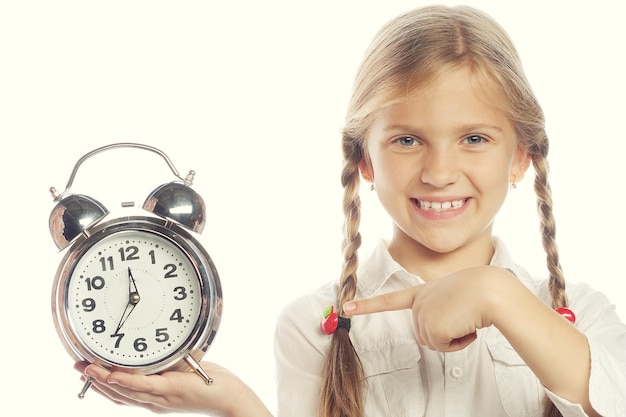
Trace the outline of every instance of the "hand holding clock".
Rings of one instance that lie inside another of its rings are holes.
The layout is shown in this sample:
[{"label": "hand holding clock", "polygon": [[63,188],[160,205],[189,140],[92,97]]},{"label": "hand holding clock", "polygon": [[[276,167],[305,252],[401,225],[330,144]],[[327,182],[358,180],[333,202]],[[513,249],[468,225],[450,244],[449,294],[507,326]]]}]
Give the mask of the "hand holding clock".
[{"label": "hand holding clock", "polygon": [[254,392],[240,379],[225,368],[209,362],[201,362],[202,368],[216,380],[212,385],[207,385],[192,371],[169,371],[159,374],[147,375],[133,374],[125,372],[111,372],[99,366],[78,362],[75,367],[94,382],[91,389],[119,404],[138,406],[156,413],[181,412],[198,413],[223,417],[239,417],[250,416],[267,417],[272,415]]}]

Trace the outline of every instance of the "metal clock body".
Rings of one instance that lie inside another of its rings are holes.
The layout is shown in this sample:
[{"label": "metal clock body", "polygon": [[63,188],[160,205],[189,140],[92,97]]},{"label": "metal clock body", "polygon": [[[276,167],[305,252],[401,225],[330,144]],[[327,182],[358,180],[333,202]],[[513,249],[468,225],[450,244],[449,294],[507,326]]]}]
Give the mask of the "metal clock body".
[{"label": "metal clock body", "polygon": [[81,235],[66,254],[58,269],[53,288],[53,307],[55,324],[67,349],[75,358],[108,367],[144,373],[155,373],[171,367],[189,355],[197,359],[203,356],[217,331],[221,310],[221,288],[216,269],[208,254],[192,236],[176,224],[163,219],[136,216],[108,221]]},{"label": "metal clock body", "polygon": [[[122,143],[99,148],[82,157],[75,167],[65,191],[59,195],[51,188],[56,205],[50,216],[50,231],[58,248],[66,251],[55,275],[52,294],[52,315],[57,332],[65,348],[75,360],[93,363],[115,370],[146,374],[190,367],[209,384],[213,381],[197,363],[204,355],[215,337],[222,314],[222,290],[217,270],[211,258],[195,236],[204,226],[204,201],[190,187],[194,171],[185,178],[180,177],[166,155],[157,149],[142,144]],[[123,214],[112,217],[101,203],[87,196],[67,193],[79,166],[84,160],[102,151],[122,147],[131,147],[152,151],[162,156],[180,180],[160,186],[147,197],[138,215],[133,204],[123,204]],[[78,397],[82,398],[92,383],[89,378]]]}]

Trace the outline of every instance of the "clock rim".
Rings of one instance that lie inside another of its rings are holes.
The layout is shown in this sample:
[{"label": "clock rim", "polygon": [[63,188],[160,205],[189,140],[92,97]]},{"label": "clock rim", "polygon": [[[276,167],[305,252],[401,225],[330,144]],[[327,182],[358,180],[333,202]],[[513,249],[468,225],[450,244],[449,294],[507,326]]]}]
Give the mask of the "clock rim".
[{"label": "clock rim", "polygon": [[[195,237],[177,223],[165,218],[146,216],[124,216],[100,222],[85,229],[67,250],[56,272],[52,292],[52,315],[56,331],[66,350],[77,361],[84,361],[97,364],[111,370],[121,370],[135,373],[150,374],[172,369],[179,369],[184,362],[184,358],[189,355],[198,361],[204,356],[213,341],[218,329],[221,318],[223,302],[221,283],[217,270],[209,254]],[[161,359],[138,365],[131,365],[112,361],[99,355],[87,346],[76,333],[68,313],[67,296],[66,290],[71,276],[79,260],[94,244],[114,234],[129,231],[143,231],[155,234],[169,241],[180,249],[190,260],[200,281],[202,302],[198,318],[190,335],[180,344],[178,349]]]}]

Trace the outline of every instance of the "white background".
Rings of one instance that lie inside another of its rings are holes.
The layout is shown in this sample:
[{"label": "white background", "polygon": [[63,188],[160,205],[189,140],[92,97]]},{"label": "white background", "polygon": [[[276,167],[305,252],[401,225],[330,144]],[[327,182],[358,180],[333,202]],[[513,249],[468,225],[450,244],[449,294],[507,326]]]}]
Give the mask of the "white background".
[{"label": "white background", "polygon": [[[223,282],[225,307],[222,325],[207,358],[230,368],[256,389],[272,410],[276,407],[272,348],[273,330],[278,311],[292,298],[338,277],[340,266],[341,206],[339,134],[353,76],[364,50],[378,28],[394,16],[424,2],[412,1],[211,1],[22,1],[4,1],[0,7],[0,128],[3,188],[1,340],[2,368],[1,414],[61,408],[65,416],[106,415],[122,410],[93,394],[81,401],[75,397],[82,384],[54,330],[50,310],[50,293],[56,267],[61,258],[48,233],[48,216],[53,206],[48,187],[63,189],[78,158],[97,147],[114,142],[141,142],[165,151],[181,173],[197,170],[194,188],[206,199],[208,220],[202,239],[217,265]],[[530,0],[521,2],[467,0],[495,17],[508,31],[519,49],[529,77],[546,112],[551,143],[551,174],[562,263],[569,281],[586,281],[606,293],[617,306],[620,317],[626,317],[626,295],[622,289],[625,224],[624,215],[625,87],[623,7],[617,1],[599,0],[592,2]],[[132,149],[110,151],[88,160],[80,169],[72,191],[94,197],[113,210],[123,201],[141,202],[156,186],[175,178],[157,155]],[[509,198],[495,226],[519,262],[536,275],[546,275],[530,175]],[[365,250],[390,228],[372,193],[363,188]],[[150,415],[145,410],[126,409],[125,416]]]}]

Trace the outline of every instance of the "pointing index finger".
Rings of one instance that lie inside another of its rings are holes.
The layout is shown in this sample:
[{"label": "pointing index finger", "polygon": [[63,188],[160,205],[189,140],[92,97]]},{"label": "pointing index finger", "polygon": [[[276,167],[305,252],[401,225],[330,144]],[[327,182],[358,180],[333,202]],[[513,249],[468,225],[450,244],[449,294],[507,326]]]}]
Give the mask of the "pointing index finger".
[{"label": "pointing index finger", "polygon": [[374,297],[351,301],[344,304],[343,309],[346,314],[351,315],[357,315],[375,313],[379,312],[400,310],[407,309],[411,309],[412,307],[417,287],[413,287],[380,295]]}]

